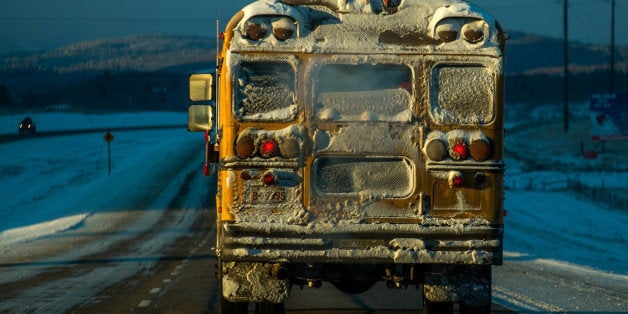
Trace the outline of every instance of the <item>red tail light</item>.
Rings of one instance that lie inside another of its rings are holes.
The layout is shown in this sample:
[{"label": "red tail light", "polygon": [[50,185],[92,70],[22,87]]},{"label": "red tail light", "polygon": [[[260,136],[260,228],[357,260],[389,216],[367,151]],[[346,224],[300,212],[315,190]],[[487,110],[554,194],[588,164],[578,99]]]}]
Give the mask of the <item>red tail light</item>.
[{"label": "red tail light", "polygon": [[454,160],[464,160],[468,158],[469,154],[469,148],[467,143],[462,139],[456,139],[453,144],[450,151],[450,157]]},{"label": "red tail light", "polygon": [[279,151],[279,147],[277,142],[273,139],[265,139],[267,140],[263,140],[260,146],[260,156],[264,158],[272,158],[277,156]]},{"label": "red tail light", "polygon": [[463,185],[463,178],[461,177],[454,177],[452,181],[453,188],[454,187],[462,187]]},{"label": "red tail light", "polygon": [[277,179],[275,175],[271,173],[265,173],[262,179],[264,184],[268,186],[274,185],[277,183]]},{"label": "red tail light", "polygon": [[458,188],[463,187],[464,183],[464,179],[462,173],[457,171],[450,171],[449,176],[449,184],[451,187]]}]

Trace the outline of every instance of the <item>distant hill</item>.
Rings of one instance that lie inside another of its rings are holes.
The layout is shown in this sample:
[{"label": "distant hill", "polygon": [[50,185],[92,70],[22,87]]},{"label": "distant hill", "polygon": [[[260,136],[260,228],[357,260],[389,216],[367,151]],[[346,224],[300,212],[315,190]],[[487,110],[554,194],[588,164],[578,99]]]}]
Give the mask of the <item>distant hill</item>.
[{"label": "distant hill", "polygon": [[76,43],[48,51],[31,53],[11,54],[0,57],[0,71],[29,71],[52,72],[61,74],[82,72],[105,71],[154,71],[191,64],[213,62],[215,58],[215,39],[191,36],[171,35],[136,35],[128,37],[96,40]]},{"label": "distant hill", "polygon": [[[512,32],[506,46],[507,65],[506,70],[508,74],[537,73],[558,74],[562,74],[564,61],[564,54],[563,39],[518,32]],[[569,49],[570,70],[574,73],[589,72],[606,68],[609,69],[610,53],[610,45],[601,45],[585,44],[577,42],[571,42]],[[617,67],[628,73],[628,46],[621,46],[616,48],[615,62]]]},{"label": "distant hill", "polygon": [[[19,110],[38,108],[69,107],[79,110],[134,110],[185,108],[187,101],[187,77],[189,73],[213,68],[215,60],[215,39],[193,36],[169,35],[137,35],[127,37],[81,42],[42,52],[17,53],[0,56],[0,107],[10,107]],[[522,103],[534,105],[561,101],[563,84],[563,39],[513,32],[507,42],[506,59],[506,101],[512,103]],[[607,92],[609,83],[609,70],[610,50],[608,46],[583,44],[575,42],[570,44],[570,68],[572,101],[586,101],[591,93]],[[628,86],[628,46],[623,46],[616,49],[616,86]]]},{"label": "distant hill", "polygon": [[[75,43],[49,51],[12,54],[0,56],[0,92],[4,87],[5,97],[0,97],[0,106],[25,109],[30,108],[71,108],[75,110],[120,110],[131,111],[136,110],[185,109],[187,102],[187,75],[196,71],[213,68],[215,63],[215,39],[192,36],[168,35],[138,35],[121,38],[105,39]],[[10,98],[5,96],[8,91]]]},{"label": "distant hill", "polygon": [[[564,54],[563,39],[515,32],[510,34],[506,49],[506,102],[511,103],[519,103],[531,106],[542,104],[563,102],[564,92]],[[592,94],[609,92],[610,84],[610,45],[595,45],[576,42],[570,42],[569,51],[569,97],[571,102],[587,102]],[[616,90],[628,90],[628,46],[616,47],[615,56],[615,82]]]}]

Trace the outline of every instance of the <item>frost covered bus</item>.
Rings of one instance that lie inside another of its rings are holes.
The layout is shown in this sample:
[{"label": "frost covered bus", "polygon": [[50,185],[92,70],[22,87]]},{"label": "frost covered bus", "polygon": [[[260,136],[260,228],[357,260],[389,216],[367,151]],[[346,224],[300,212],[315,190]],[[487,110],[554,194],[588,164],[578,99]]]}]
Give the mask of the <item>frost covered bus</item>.
[{"label": "frost covered bus", "polygon": [[217,171],[217,245],[222,313],[243,313],[252,301],[260,312],[281,312],[292,287],[317,287],[330,283],[344,293],[362,293],[381,281],[392,289],[416,285],[425,312],[451,312],[457,302],[462,312],[488,312],[491,304],[491,266],[502,264],[503,212],[503,90],[504,36],[496,20],[473,4],[455,0],[259,0],[248,5],[232,18],[222,35],[216,73],[190,76],[191,99],[189,129],[207,132],[207,168]]}]

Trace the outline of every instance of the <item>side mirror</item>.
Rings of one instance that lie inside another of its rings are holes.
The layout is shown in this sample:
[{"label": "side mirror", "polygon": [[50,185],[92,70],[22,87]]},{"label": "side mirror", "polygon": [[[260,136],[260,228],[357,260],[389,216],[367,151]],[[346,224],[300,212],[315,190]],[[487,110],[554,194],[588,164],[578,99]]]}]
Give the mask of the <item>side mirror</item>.
[{"label": "side mirror", "polygon": [[214,118],[213,113],[213,107],[210,105],[190,105],[188,108],[188,130],[192,132],[201,132],[212,131],[213,127]]},{"label": "side mirror", "polygon": [[194,102],[201,101],[207,101],[214,100],[213,79],[214,79],[213,75],[209,74],[192,74],[189,78],[189,96],[190,100]]}]

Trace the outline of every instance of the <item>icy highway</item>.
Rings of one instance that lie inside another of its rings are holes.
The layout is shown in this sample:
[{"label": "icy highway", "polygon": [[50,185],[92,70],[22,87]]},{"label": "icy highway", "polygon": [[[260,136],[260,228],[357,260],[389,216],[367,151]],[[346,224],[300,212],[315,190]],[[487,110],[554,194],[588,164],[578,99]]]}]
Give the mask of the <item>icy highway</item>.
[{"label": "icy highway", "polygon": [[[218,286],[215,275],[215,261],[210,249],[215,243],[215,216],[213,178],[204,177],[200,170],[203,160],[202,135],[165,130],[119,131],[113,143],[114,168],[110,176],[103,174],[102,140],[100,134],[34,138],[0,144],[2,159],[0,163],[3,205],[0,211],[0,313],[89,313],[98,312],[215,313],[218,305]],[[507,252],[504,266],[494,268],[493,313],[534,312],[592,312],[619,313],[628,310],[628,288],[625,274],[608,272],[526,252]],[[420,292],[412,288],[391,291],[382,284],[362,295],[343,295],[329,284],[319,289],[294,287],[286,309],[288,313],[415,313],[420,311]],[[602,259],[612,258],[613,253],[596,252],[595,242],[578,240],[578,230],[550,230],[533,226],[542,213],[527,213],[525,203],[531,196],[509,191],[506,201],[509,209],[506,232],[518,236],[527,233],[538,235],[523,237],[516,247],[570,248],[574,246],[591,248]],[[612,218],[619,224],[625,222],[625,217]],[[618,250],[627,244],[620,237]],[[533,195],[537,202],[544,195]]]}]

